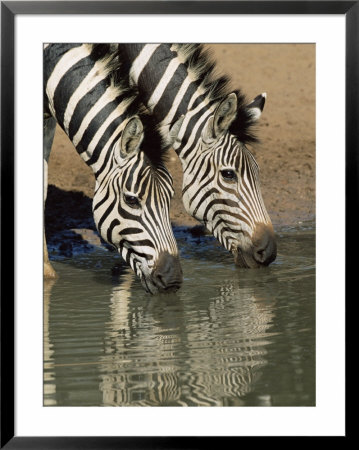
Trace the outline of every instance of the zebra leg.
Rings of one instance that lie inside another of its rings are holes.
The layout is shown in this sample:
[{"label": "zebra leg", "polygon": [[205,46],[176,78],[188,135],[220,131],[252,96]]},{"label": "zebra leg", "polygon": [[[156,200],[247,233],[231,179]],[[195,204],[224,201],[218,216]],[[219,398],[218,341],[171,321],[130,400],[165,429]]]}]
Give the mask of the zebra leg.
[{"label": "zebra leg", "polygon": [[[44,120],[43,148],[44,154],[44,212],[45,210],[45,204],[47,195],[48,179],[48,161],[50,154],[56,126],[56,120],[51,117]],[[44,251],[43,255],[44,261],[44,278],[55,278],[57,275],[51,264],[49,260],[45,232],[45,227],[44,230]]]}]

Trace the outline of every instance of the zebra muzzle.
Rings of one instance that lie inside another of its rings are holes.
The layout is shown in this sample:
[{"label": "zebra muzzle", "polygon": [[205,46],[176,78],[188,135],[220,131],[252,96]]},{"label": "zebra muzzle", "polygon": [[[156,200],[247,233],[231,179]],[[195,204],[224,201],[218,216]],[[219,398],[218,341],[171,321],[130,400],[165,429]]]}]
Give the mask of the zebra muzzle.
[{"label": "zebra muzzle", "polygon": [[258,224],[252,239],[252,245],[244,251],[240,246],[231,248],[235,260],[235,264],[243,268],[256,268],[268,266],[272,262],[275,260],[277,253],[277,248],[275,236],[272,227],[262,224]]},{"label": "zebra muzzle", "polygon": [[183,275],[182,270],[178,256],[173,256],[166,252],[162,252],[159,256],[151,275],[151,280],[154,285],[158,290],[160,292],[171,292],[175,291],[179,289],[183,281]]},{"label": "zebra muzzle", "polygon": [[257,226],[253,238],[253,257],[256,262],[261,266],[267,266],[274,261],[277,255],[277,247],[275,235],[272,227],[264,224],[257,224]]}]

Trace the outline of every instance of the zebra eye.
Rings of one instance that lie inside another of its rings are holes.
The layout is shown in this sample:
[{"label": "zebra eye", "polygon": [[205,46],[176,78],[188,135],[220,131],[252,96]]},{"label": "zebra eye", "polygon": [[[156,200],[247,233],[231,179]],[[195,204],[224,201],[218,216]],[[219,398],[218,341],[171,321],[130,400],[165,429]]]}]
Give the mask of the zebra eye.
[{"label": "zebra eye", "polygon": [[221,170],[221,174],[223,178],[225,178],[227,180],[234,180],[236,179],[236,175],[234,171],[229,169],[224,169],[226,170]]},{"label": "zebra eye", "polygon": [[125,194],[124,197],[125,202],[130,206],[134,208],[138,208],[140,207],[140,203],[137,197],[136,196],[128,195]]}]

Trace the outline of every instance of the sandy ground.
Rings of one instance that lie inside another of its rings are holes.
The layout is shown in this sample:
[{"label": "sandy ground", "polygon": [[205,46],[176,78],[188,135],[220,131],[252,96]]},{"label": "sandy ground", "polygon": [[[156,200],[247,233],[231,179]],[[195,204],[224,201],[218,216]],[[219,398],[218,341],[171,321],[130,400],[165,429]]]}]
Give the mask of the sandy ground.
[{"label": "sandy ground", "polygon": [[[261,170],[262,192],[265,204],[276,230],[285,225],[291,226],[315,219],[315,44],[218,44],[211,46],[219,71],[231,77],[234,88],[240,88],[250,100],[263,91],[267,93],[267,102],[257,129],[260,143],[251,148]],[[57,128],[49,165],[49,183],[66,192],[65,199],[73,191],[92,197],[94,186],[94,177],[91,171],[82,160],[63,131]],[[171,151],[168,167],[173,176],[176,194],[171,207],[172,224],[192,226],[199,223],[184,211],[181,198],[182,174],[181,166],[175,153]],[[57,198],[49,195],[47,207],[53,206],[55,211],[59,205],[50,204]]]}]

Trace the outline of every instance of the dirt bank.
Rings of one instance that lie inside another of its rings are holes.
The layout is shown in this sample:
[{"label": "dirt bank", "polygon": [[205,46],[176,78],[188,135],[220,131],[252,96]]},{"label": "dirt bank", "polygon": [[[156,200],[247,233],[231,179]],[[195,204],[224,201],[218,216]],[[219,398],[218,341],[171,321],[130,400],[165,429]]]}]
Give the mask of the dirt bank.
[{"label": "dirt bank", "polygon": [[[258,125],[258,136],[262,142],[251,149],[256,158],[261,170],[262,191],[265,203],[274,225],[278,228],[284,225],[295,225],[303,221],[314,220],[315,216],[315,46],[310,44],[267,44],[263,45],[251,44],[220,44],[211,46],[219,71],[231,76],[234,88],[241,88],[250,100],[263,91],[267,93],[267,102],[261,119]],[[54,144],[49,164],[49,183],[65,191],[78,191],[92,198],[94,186],[94,178],[92,172],[81,159],[62,130],[58,129],[55,136]],[[180,197],[182,180],[182,170],[176,155],[172,151],[168,167],[174,178],[176,194],[171,206],[171,216],[174,225],[194,225],[199,224],[184,211]]]}]

